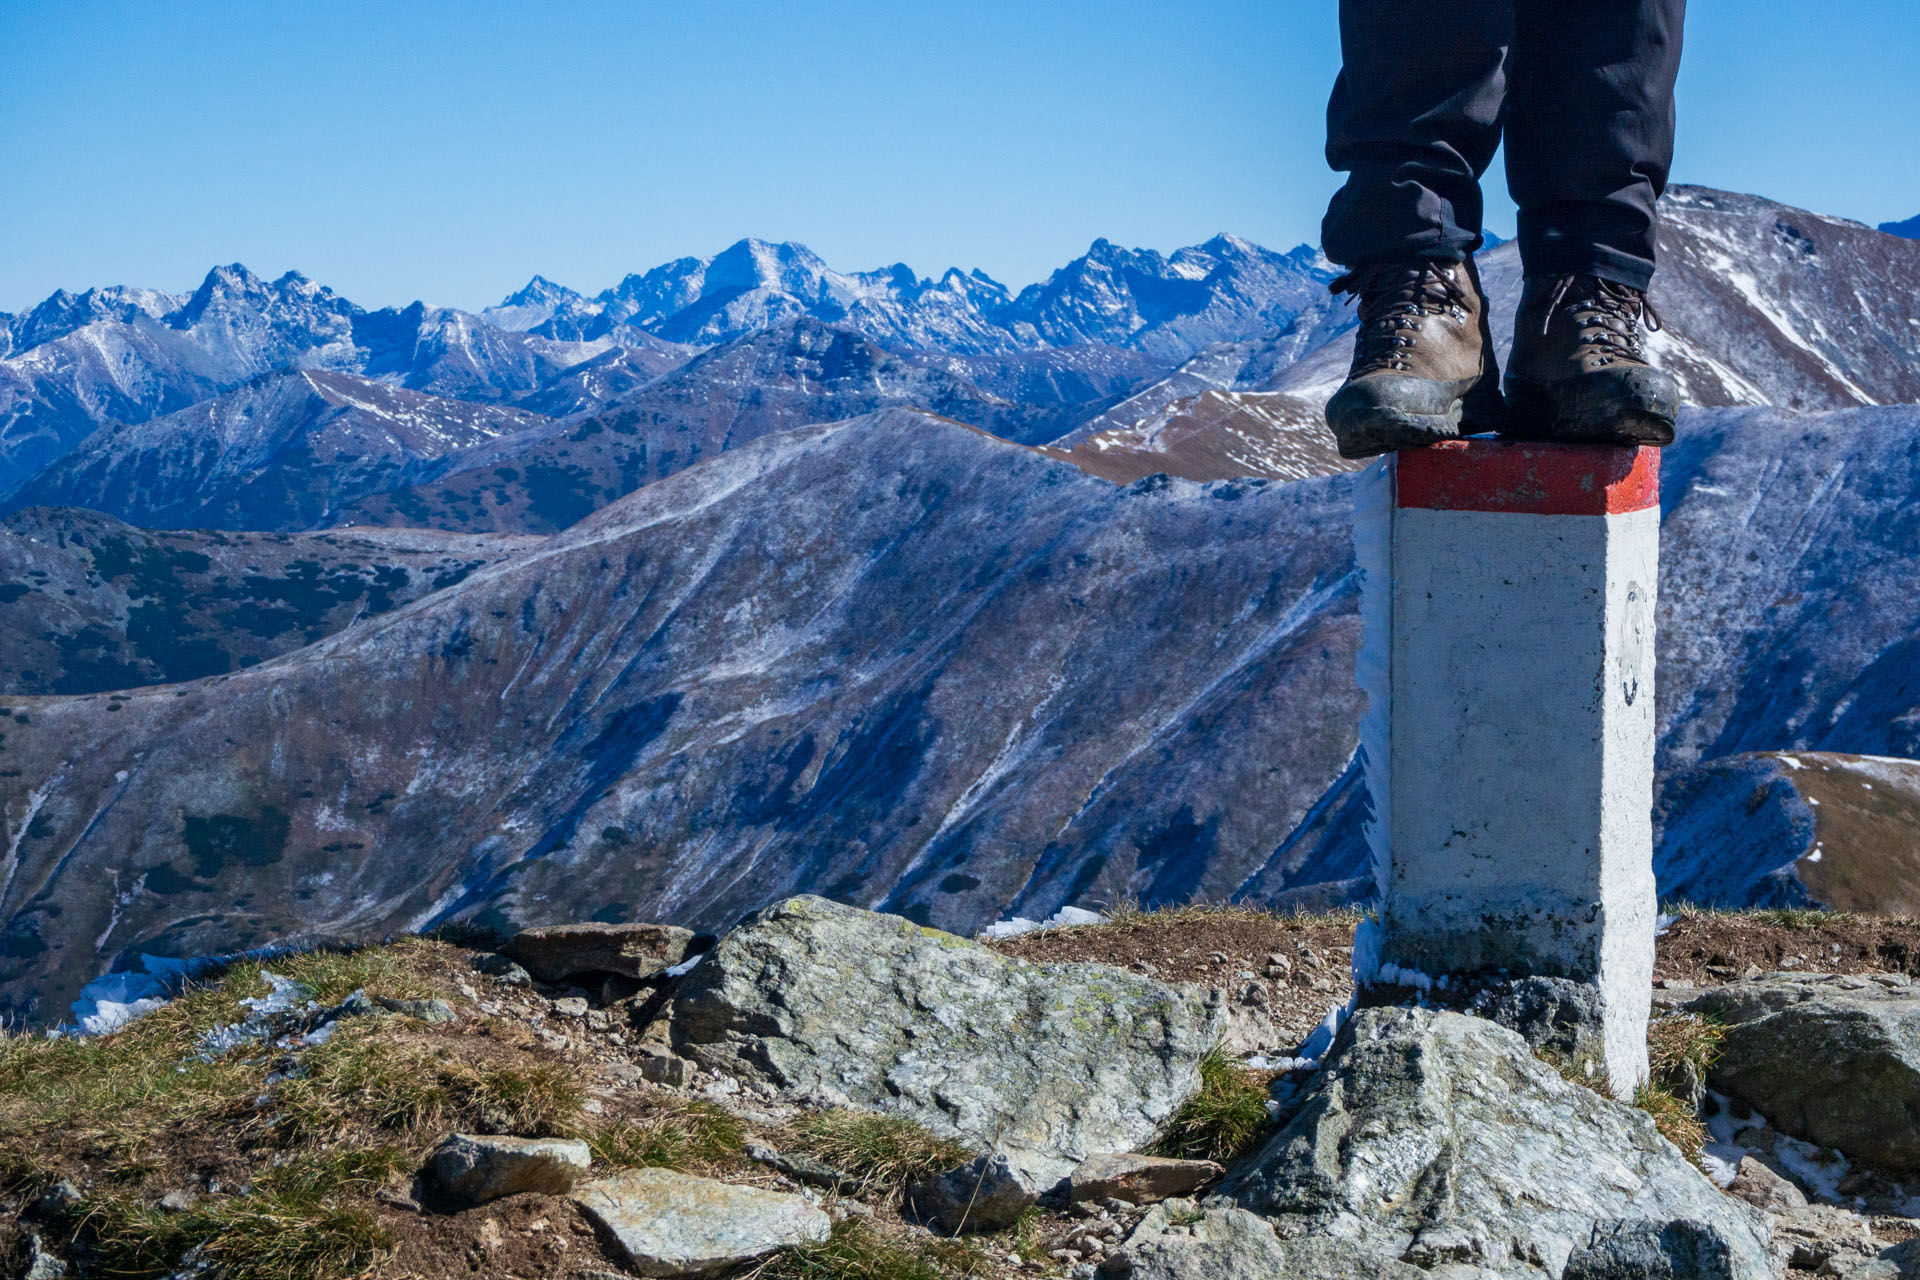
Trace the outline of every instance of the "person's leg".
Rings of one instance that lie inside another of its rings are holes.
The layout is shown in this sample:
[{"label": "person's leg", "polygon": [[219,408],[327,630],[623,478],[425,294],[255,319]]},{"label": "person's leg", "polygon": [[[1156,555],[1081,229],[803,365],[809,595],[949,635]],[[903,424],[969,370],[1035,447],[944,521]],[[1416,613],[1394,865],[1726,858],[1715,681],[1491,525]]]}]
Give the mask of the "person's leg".
[{"label": "person's leg", "polygon": [[1323,224],[1323,247],[1330,259],[1344,265],[1427,260],[1462,261],[1480,244],[1482,201],[1478,178],[1489,165],[1499,142],[1506,83],[1504,65],[1513,25],[1512,0],[1340,0],[1339,15],[1343,62],[1328,108],[1326,156],[1331,167],[1350,176],[1332,200]]},{"label": "person's leg", "polygon": [[1327,155],[1331,167],[1351,175],[1332,201],[1323,226],[1323,250],[1350,270],[1331,284],[1334,292],[1354,295],[1360,314],[1347,381],[1328,403],[1325,415],[1343,457],[1362,458],[1498,427],[1504,418],[1484,296],[1470,255],[1481,243],[1482,198],[1478,182],[1498,146],[1506,85],[1504,67],[1512,26],[1512,0],[1340,0],[1343,65],[1329,105]]},{"label": "person's leg", "polygon": [[1509,190],[1518,206],[1518,239],[1525,273],[1530,276],[1592,275],[1644,291],[1654,270],[1656,202],[1666,186],[1673,153],[1675,124],[1673,92],[1680,60],[1685,0],[1515,0],[1515,30],[1510,63],[1505,141]]},{"label": "person's leg", "polygon": [[1518,240],[1525,277],[1506,376],[1507,434],[1554,440],[1659,446],[1672,441],[1681,395],[1675,378],[1650,364],[1644,333],[1659,324],[1644,295],[1654,272],[1657,199],[1666,186],[1674,142],[1673,92],[1681,50],[1685,0],[1517,0],[1505,139],[1510,190],[1518,206]]}]

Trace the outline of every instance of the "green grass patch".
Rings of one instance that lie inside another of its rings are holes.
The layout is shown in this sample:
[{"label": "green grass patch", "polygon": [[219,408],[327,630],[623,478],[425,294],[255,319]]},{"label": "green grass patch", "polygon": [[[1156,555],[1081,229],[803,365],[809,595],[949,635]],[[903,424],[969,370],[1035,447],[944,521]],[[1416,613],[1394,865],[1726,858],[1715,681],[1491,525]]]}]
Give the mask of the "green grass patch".
[{"label": "green grass patch", "polygon": [[1180,1109],[1161,1136],[1147,1149],[1150,1154],[1173,1158],[1208,1159],[1224,1163],[1250,1151],[1265,1134],[1269,1121],[1266,1105],[1268,1098],[1267,1077],[1234,1063],[1218,1050],[1210,1050],[1200,1062],[1201,1085],[1197,1093]]},{"label": "green grass patch", "polygon": [[936,1136],[912,1119],[847,1110],[831,1109],[801,1115],[772,1135],[775,1147],[814,1157],[867,1188],[884,1188],[897,1194],[910,1183],[946,1171],[971,1159],[978,1153],[960,1141]]}]

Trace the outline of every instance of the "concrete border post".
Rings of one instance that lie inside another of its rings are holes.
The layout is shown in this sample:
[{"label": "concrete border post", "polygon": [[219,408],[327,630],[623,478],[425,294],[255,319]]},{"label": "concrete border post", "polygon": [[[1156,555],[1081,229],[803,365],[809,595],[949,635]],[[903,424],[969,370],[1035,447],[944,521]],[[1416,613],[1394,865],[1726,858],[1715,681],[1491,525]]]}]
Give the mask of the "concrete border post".
[{"label": "concrete border post", "polygon": [[1593,445],[1539,444],[1475,439],[1389,456],[1363,473],[1356,503],[1356,550],[1365,577],[1360,682],[1370,701],[1362,734],[1379,910],[1355,948],[1362,1000],[1405,998],[1408,988],[1451,992],[1448,1003],[1486,1011],[1506,1022],[1579,1026],[1560,1045],[1620,1097],[1644,1082],[1656,905],[1650,853],[1654,734],[1654,617],[1659,531],[1657,450]]}]

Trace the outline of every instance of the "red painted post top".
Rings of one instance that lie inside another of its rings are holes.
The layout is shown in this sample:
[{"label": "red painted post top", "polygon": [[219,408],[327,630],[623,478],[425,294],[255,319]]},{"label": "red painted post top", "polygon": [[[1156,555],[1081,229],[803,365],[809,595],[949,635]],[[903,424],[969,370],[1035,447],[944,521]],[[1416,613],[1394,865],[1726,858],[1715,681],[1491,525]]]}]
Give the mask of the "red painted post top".
[{"label": "red painted post top", "polygon": [[1600,515],[1630,512],[1658,506],[1659,450],[1651,447],[1533,442],[1475,438],[1442,443],[1396,454],[1396,506],[1406,508],[1556,515]]}]

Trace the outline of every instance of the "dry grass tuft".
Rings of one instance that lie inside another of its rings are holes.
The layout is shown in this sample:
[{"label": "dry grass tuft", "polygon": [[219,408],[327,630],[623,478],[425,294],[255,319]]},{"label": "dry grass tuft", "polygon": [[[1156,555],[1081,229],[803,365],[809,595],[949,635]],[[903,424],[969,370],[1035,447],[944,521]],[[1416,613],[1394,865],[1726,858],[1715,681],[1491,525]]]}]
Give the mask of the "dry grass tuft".
[{"label": "dry grass tuft", "polygon": [[750,1271],[742,1280],[948,1280],[986,1270],[984,1259],[976,1246],[964,1240],[935,1238],[907,1244],[891,1239],[861,1219],[848,1219],[835,1227],[828,1241],[787,1250]]},{"label": "dry grass tuft", "polygon": [[405,1135],[459,1128],[540,1136],[573,1131],[585,1100],[575,1074],[561,1063],[466,1057],[433,1038],[402,1039],[375,1020],[343,1024],[329,1041],[306,1052],[305,1074],[277,1085],[273,1119],[287,1141],[317,1143],[336,1141],[370,1128]]},{"label": "dry grass tuft", "polygon": [[1118,926],[1139,927],[1175,926],[1196,923],[1239,921],[1279,922],[1295,928],[1350,927],[1357,925],[1365,913],[1359,908],[1340,908],[1321,912],[1281,911],[1244,903],[1198,902],[1144,906],[1136,899],[1123,899],[1101,909],[1108,919],[1104,924],[1065,926],[1059,931],[1110,928]]},{"label": "dry grass tuft", "polygon": [[828,1110],[801,1115],[772,1135],[777,1148],[806,1154],[829,1165],[865,1188],[883,1188],[896,1195],[912,1182],[941,1173],[973,1158],[977,1153],[962,1142],[936,1136],[916,1122],[905,1117],[878,1115],[848,1110]]},{"label": "dry grass tuft", "polygon": [[182,1213],[171,1213],[121,1200],[94,1200],[83,1203],[87,1218],[84,1228],[93,1239],[107,1274],[164,1275],[192,1253],[195,1262],[223,1280],[322,1280],[359,1275],[384,1257],[394,1239],[371,1212],[355,1207],[341,1207],[312,1196],[265,1193],[244,1197],[209,1197]]},{"label": "dry grass tuft", "polygon": [[1679,1013],[1653,1019],[1648,1026],[1647,1040],[1650,1069],[1653,1079],[1669,1088],[1690,1090],[1695,1083],[1704,1081],[1709,1070],[1718,1058],[1727,1027],[1712,1019],[1695,1013]]},{"label": "dry grass tuft", "polygon": [[1249,1151],[1264,1135],[1268,1126],[1268,1077],[1234,1063],[1217,1050],[1211,1050],[1200,1062],[1201,1085],[1199,1091],[1181,1108],[1162,1135],[1148,1149],[1151,1154],[1176,1158],[1207,1159],[1225,1163]]},{"label": "dry grass tuft", "polygon": [[738,1161],[746,1138],[740,1119],[714,1104],[661,1096],[643,1117],[619,1119],[578,1135],[588,1142],[596,1164],[619,1168],[660,1167],[701,1174]]},{"label": "dry grass tuft", "polygon": [[1634,1105],[1651,1116],[1658,1131],[1692,1160],[1698,1160],[1709,1133],[1693,1105],[1656,1083],[1648,1083],[1635,1091]]}]

